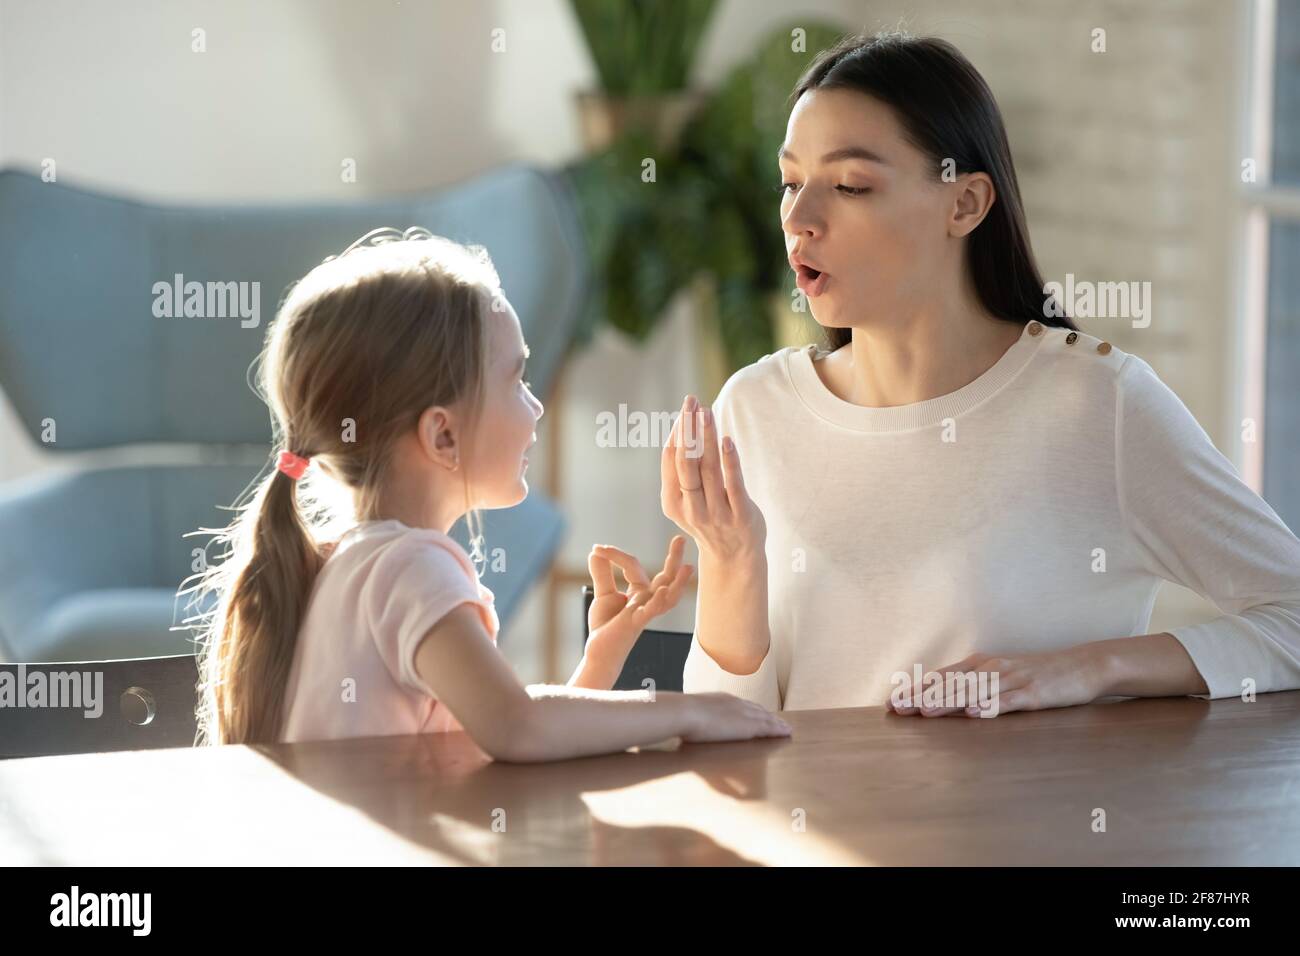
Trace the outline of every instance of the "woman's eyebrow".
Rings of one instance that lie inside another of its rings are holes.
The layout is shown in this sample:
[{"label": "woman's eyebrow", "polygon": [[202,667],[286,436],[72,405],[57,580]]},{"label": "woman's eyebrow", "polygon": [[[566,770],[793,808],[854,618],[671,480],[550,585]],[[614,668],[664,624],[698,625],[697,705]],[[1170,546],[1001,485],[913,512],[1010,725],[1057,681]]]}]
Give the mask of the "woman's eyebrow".
[{"label": "woman's eyebrow", "polygon": [[[891,165],[886,160],[871,150],[859,146],[841,147],[825,154],[820,158],[823,164],[852,159],[859,159],[887,166]],[[797,157],[783,145],[778,151],[777,158],[797,163]]]}]

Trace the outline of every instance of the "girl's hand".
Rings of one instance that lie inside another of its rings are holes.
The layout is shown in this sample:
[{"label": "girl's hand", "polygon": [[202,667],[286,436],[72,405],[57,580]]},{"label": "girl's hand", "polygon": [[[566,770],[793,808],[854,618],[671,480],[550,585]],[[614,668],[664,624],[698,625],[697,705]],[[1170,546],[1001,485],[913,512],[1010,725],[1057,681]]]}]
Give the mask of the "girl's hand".
[{"label": "girl's hand", "polygon": [[[1089,703],[1106,693],[1106,668],[1100,654],[1087,643],[1059,651],[1010,657],[975,654],[938,670],[940,676],[951,672],[976,675],[975,691],[978,699],[972,701],[969,677],[962,677],[960,684],[966,696],[964,700],[944,700],[943,688],[936,682],[930,696],[937,696],[944,705],[930,709],[922,707],[930,678],[926,675],[920,688],[911,687],[911,674],[891,695],[887,708],[901,715],[944,716],[955,714],[966,716],[996,716],[1010,712],[1065,707]],[[996,692],[992,681],[992,674],[997,674]]]},{"label": "girl's hand", "polygon": [[[635,556],[608,545],[594,545],[588,560],[595,595],[589,610],[588,652],[626,654],[651,620],[676,606],[694,570],[692,566],[681,564],[686,540],[681,534],[671,540],[662,570],[651,580]],[[626,592],[619,591],[614,574],[615,566],[620,569],[629,588]]]},{"label": "girl's hand", "polygon": [[720,453],[716,423],[710,408],[701,409],[694,396],[688,396],[661,455],[661,502],[664,514],[695,540],[702,556],[723,561],[762,557],[767,529],[761,511],[746,492],[738,452],[730,438],[724,439]]},{"label": "girl's hand", "polygon": [[790,736],[792,728],[786,721],[759,704],[723,693],[682,694],[683,701],[690,709],[687,729],[681,736],[685,742],[712,742],[742,740],[760,737]]}]

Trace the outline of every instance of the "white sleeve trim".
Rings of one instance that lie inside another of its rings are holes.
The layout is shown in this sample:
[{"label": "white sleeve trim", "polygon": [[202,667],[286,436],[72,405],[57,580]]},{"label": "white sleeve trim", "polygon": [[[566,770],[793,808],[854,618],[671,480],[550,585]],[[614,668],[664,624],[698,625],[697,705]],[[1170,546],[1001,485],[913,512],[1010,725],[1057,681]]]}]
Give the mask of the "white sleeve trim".
[{"label": "white sleeve trim", "polygon": [[706,652],[697,640],[693,639],[684,668],[683,679],[683,690],[688,693],[713,692],[725,692],[760,704],[773,712],[780,711],[781,705],[774,656],[770,647],[758,669],[751,674],[742,675],[733,673],[725,669]]}]

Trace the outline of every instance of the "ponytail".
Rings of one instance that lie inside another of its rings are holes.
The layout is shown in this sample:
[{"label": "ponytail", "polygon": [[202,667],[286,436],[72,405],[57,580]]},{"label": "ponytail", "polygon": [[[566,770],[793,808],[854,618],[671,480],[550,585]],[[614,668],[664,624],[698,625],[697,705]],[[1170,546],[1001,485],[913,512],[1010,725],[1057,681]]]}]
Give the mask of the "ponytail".
[{"label": "ponytail", "polygon": [[276,468],[263,480],[225,537],[232,547],[227,560],[216,570],[226,581],[206,584],[227,594],[201,655],[201,688],[200,735],[209,743],[270,743],[278,740],[284,715],[284,696],[273,691],[287,687],[299,631],[313,586],[326,557],[299,509],[296,481]]}]

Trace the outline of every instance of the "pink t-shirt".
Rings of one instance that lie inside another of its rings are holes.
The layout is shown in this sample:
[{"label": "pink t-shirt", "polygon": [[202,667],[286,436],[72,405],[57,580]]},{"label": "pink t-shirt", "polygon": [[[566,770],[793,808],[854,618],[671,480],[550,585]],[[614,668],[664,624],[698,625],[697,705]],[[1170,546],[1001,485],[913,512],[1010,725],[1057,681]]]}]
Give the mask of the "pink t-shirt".
[{"label": "pink t-shirt", "polygon": [[469,556],[454,539],[436,530],[410,527],[397,520],[362,522],[343,535],[316,580],[299,634],[289,680],[281,738],[283,742],[461,730],[460,724],[415,672],[414,659],[420,640],[444,615],[465,602],[477,606],[488,634],[495,643],[499,627],[492,592],[479,581]]}]

